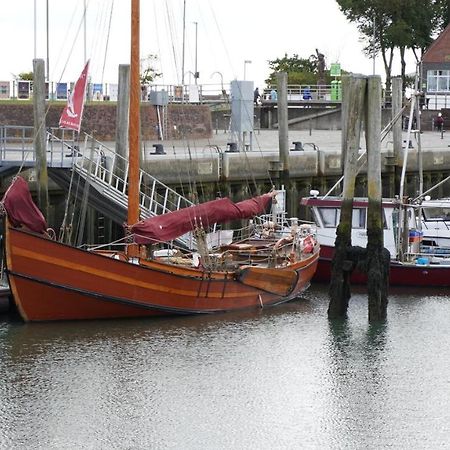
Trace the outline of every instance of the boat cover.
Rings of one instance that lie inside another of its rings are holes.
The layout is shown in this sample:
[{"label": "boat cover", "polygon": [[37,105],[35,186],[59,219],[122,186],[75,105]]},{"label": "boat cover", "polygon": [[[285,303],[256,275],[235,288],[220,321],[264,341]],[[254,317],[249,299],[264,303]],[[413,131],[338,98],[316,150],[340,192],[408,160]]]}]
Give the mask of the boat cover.
[{"label": "boat cover", "polygon": [[45,218],[33,201],[28,186],[28,184],[22,177],[18,176],[13,179],[12,183],[4,195],[2,202],[7,214],[9,220],[14,227],[25,227],[30,230],[37,233],[45,234],[48,227]]},{"label": "boat cover", "polygon": [[130,227],[130,231],[135,235],[134,239],[136,243],[145,244],[170,241],[198,227],[206,228],[217,223],[223,223],[239,219],[247,219],[265,213],[272,200],[273,195],[269,193],[240,202],[234,203],[228,198],[219,199],[146,219]]}]

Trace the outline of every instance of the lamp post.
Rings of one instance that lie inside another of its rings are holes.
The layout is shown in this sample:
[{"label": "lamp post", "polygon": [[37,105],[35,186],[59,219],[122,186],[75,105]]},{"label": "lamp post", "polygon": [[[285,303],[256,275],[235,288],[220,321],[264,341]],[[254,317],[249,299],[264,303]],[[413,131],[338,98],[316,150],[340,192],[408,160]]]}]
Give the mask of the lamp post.
[{"label": "lamp post", "polygon": [[222,92],[224,89],[223,80],[223,76],[221,72],[217,71],[216,71],[212,73],[210,77],[211,78],[216,74],[218,74],[220,76],[221,82],[221,88]]},{"label": "lamp post", "polygon": [[194,69],[195,74],[194,76],[195,80],[195,84],[197,85],[197,81],[199,77],[198,69],[197,65],[198,59],[198,22],[193,22],[195,26],[195,71]]},{"label": "lamp post", "polygon": [[192,75],[195,79],[195,74],[191,71],[187,71],[185,72],[184,73],[184,80],[186,77],[186,75],[189,75],[189,79],[188,83],[190,86],[191,82],[191,77]]},{"label": "lamp post", "polygon": [[243,75],[244,82],[246,79],[246,68],[247,64],[251,64],[253,62],[250,60],[245,60],[244,63],[244,77]]}]

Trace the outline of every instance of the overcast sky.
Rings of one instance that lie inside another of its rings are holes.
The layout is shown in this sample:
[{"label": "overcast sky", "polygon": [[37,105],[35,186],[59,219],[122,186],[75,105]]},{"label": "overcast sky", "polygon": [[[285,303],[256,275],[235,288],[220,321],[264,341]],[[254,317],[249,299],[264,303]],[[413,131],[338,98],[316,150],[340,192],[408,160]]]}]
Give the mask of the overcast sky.
[{"label": "overcast sky", "polygon": [[[193,82],[192,74],[195,70],[195,49],[197,48],[197,68],[200,73],[199,84],[220,83],[221,75],[225,84],[235,78],[243,80],[245,67],[246,79],[255,81],[255,86],[262,87],[270,72],[267,61],[283,57],[285,53],[307,58],[318,48],[325,56],[327,65],[338,61],[344,70],[372,75],[373,61],[363,55],[358,33],[354,25],[347,22],[334,0],[296,0],[186,0],[185,54],[184,73],[185,83]],[[2,46],[0,80],[11,80],[14,74],[31,70],[36,46],[36,57],[47,60],[47,40],[46,5],[48,1],[49,23],[48,30],[50,77],[52,81],[75,81],[82,69],[84,60],[83,2],[87,4],[86,37],[87,57],[91,59],[91,74],[93,82],[117,83],[118,64],[128,64],[129,58],[130,0],[1,0],[0,39]],[[163,74],[158,84],[180,84],[182,77],[183,0],[141,0],[141,58],[153,53],[159,57],[154,66]],[[380,59],[376,59],[376,74],[384,74]],[[34,4],[37,8],[36,27],[34,20]],[[414,65],[410,64],[407,71],[414,71]]]}]

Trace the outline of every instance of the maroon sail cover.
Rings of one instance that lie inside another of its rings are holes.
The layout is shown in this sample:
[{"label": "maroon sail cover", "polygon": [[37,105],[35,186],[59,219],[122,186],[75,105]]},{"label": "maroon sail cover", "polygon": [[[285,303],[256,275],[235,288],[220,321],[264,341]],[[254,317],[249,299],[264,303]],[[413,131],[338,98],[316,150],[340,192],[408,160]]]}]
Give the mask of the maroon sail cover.
[{"label": "maroon sail cover", "polygon": [[159,216],[149,218],[131,226],[130,230],[135,236],[135,242],[141,244],[153,243],[169,241],[178,237],[200,226],[206,228],[217,223],[224,223],[232,220],[249,218],[265,212],[272,199],[272,194],[267,194],[240,202],[234,204],[229,198],[218,199],[195,206],[182,209]]},{"label": "maroon sail cover", "polygon": [[24,226],[30,230],[42,234],[46,233],[47,228],[47,224],[44,217],[33,201],[28,187],[28,183],[21,177],[17,176],[13,181],[11,185],[6,192],[2,200],[4,206],[9,220],[13,226],[18,227]]}]

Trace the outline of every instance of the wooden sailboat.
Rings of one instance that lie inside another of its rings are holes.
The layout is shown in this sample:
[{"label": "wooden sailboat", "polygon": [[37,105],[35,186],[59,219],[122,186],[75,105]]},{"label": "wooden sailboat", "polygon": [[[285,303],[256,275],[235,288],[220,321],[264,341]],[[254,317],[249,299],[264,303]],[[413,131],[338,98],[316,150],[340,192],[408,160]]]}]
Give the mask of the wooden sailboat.
[{"label": "wooden sailboat", "polygon": [[[139,0],[132,0],[131,76],[129,148],[129,196],[128,231],[130,241],[125,251],[90,251],[57,242],[50,238],[44,218],[32,201],[27,184],[22,178],[16,177],[2,200],[6,211],[5,250],[8,277],[14,300],[24,321],[40,321],[132,317],[168,314],[205,314],[260,307],[282,303],[295,298],[308,287],[316,269],[320,249],[310,225],[295,225],[290,228],[277,229],[267,220],[260,228],[254,222],[251,234],[245,239],[209,250],[207,245],[201,245],[205,230],[214,224],[237,219],[246,219],[263,214],[272,202],[273,194],[268,194],[236,204],[227,199],[221,199],[139,222],[139,98]],[[187,231],[195,232],[198,245],[198,254],[172,254],[168,249],[162,258],[153,247],[181,235]]]}]

